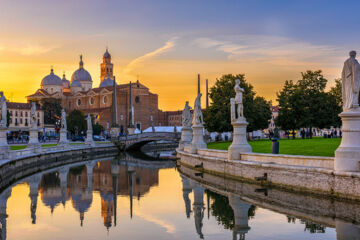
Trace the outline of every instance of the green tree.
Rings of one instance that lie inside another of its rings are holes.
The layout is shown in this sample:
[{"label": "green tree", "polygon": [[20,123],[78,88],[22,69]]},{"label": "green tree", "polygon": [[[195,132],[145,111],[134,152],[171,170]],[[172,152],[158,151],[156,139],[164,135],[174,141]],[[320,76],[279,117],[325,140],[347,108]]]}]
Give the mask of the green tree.
[{"label": "green tree", "polygon": [[10,113],[8,109],[7,112],[7,122],[6,126],[8,127],[10,123]]},{"label": "green tree", "polygon": [[301,128],[309,128],[311,132],[313,127],[321,129],[339,125],[339,120],[337,116],[339,113],[339,105],[336,91],[330,92],[325,92],[327,81],[322,74],[322,70],[312,71],[309,70],[301,74],[302,78],[295,83],[292,81],[286,81],[282,90],[277,94],[279,105],[279,115],[275,123],[284,130],[293,130]]},{"label": "green tree", "polygon": [[67,125],[68,129],[71,133],[72,134],[80,134],[81,132],[85,133],[87,129],[87,123],[85,119],[85,115],[81,111],[77,110],[73,110],[67,117]]},{"label": "green tree", "polygon": [[57,120],[60,118],[61,114],[62,107],[61,105],[61,101],[60,99],[50,98],[44,98],[46,99],[42,99],[40,103],[43,111],[44,111],[44,123],[47,124],[57,124],[61,123]]},{"label": "green tree", "polygon": [[103,130],[104,132],[104,127],[98,123],[94,124],[93,125],[93,134],[96,135],[100,135]]},{"label": "green tree", "polygon": [[240,79],[240,85],[244,90],[243,98],[244,108],[244,114],[249,124],[246,131],[250,131],[267,128],[271,115],[270,102],[268,102],[262,97],[256,96],[256,92],[253,90],[253,86],[246,81],[244,74],[233,75],[231,74],[227,74],[216,80],[215,85],[210,90],[209,96],[212,101],[211,105],[204,111],[204,116],[205,126],[208,131],[215,131],[222,132],[231,131],[232,127],[230,117],[230,98],[236,97],[234,89],[235,83],[235,79]]}]

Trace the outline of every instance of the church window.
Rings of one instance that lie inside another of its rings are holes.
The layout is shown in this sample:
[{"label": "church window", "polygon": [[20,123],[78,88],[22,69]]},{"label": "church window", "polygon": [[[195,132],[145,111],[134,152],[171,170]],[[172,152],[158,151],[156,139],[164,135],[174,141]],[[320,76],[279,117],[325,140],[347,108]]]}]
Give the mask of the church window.
[{"label": "church window", "polygon": [[138,103],[140,102],[140,100],[139,96],[136,96],[135,98],[135,102]]},{"label": "church window", "polygon": [[95,101],[93,97],[90,97],[89,102],[90,105],[93,105]]},{"label": "church window", "polygon": [[81,99],[77,99],[77,106],[80,106],[81,104]]},{"label": "church window", "polygon": [[107,100],[107,96],[103,96],[103,104],[106,104],[108,99]]}]

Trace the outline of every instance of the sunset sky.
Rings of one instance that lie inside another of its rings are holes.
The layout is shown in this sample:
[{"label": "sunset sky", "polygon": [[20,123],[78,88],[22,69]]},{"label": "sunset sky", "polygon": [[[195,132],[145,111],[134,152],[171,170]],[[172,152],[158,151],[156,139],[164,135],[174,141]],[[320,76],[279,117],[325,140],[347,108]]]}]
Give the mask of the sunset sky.
[{"label": "sunset sky", "polygon": [[183,108],[184,102],[188,99],[192,104],[195,97],[197,73],[201,73],[203,93],[205,89],[205,79],[208,78],[211,86],[221,74],[234,73],[245,73],[247,80],[253,84],[257,93],[269,100],[274,100],[284,81],[288,79],[298,80],[301,71],[322,69],[329,82],[329,87],[334,84],[334,79],[340,76],[343,62],[348,56],[349,49],[360,50],[360,1],[331,1],[313,0],[309,1],[229,0],[218,1],[212,0],[114,0],[110,1],[88,0],[64,0],[60,1],[42,0],[0,0],[0,90],[5,92],[6,97],[14,101],[26,102],[25,96],[30,95],[38,89],[42,78],[50,73],[50,66],[54,67],[55,74],[62,76],[64,70],[69,81],[72,74],[78,67],[79,55],[83,54],[84,66],[90,73],[93,79],[93,87],[99,86],[100,64],[107,45],[111,54],[118,83],[134,82],[138,74],[141,82],[153,92],[159,94],[159,108],[165,110],[175,110]]}]

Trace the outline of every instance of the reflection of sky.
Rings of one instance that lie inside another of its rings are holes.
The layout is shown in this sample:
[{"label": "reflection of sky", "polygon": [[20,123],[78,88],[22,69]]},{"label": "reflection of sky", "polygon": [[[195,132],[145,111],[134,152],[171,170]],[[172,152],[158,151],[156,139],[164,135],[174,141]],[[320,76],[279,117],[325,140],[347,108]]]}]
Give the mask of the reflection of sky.
[{"label": "reflection of sky", "polygon": [[203,78],[209,78],[210,85],[223,73],[245,73],[257,92],[269,99],[274,99],[283,82],[288,79],[298,80],[301,71],[322,69],[333,85],[333,79],[340,76],[342,63],[351,49],[359,50],[358,11],[360,3],[354,0],[343,1],[313,0],[292,1],[246,0],[200,1],[188,0],[179,1],[159,0],[152,1],[144,0],[112,0],[102,1],[94,0],[60,1],[38,0],[2,0],[0,14],[0,82],[7,97],[13,96],[15,101],[25,101],[24,96],[31,94],[38,88],[42,78],[50,72],[50,66],[54,65],[55,74],[61,75],[64,70],[69,79],[78,66],[78,56],[84,53],[85,68],[91,72],[95,86],[99,86],[99,65],[106,46],[110,48],[115,66],[114,71],[120,83],[136,80],[136,76],[140,75],[140,80],[154,92],[159,94],[159,104],[162,109],[182,109],[184,101],[194,99],[197,73],[201,73]]},{"label": "reflection of sky", "polygon": [[[198,239],[196,232],[194,219],[192,213],[190,219],[186,219],[181,180],[175,169],[159,170],[159,185],[150,189],[146,195],[138,200],[134,198],[133,210],[134,216],[130,220],[129,211],[130,202],[128,196],[118,196],[117,209],[117,227],[113,226],[107,231],[103,224],[103,220],[101,216],[101,201],[99,192],[94,192],[92,205],[85,214],[83,227],[80,227],[80,219],[79,214],[72,206],[69,199],[64,207],[61,205],[57,206],[52,215],[49,208],[42,203],[39,196],[37,208],[37,221],[35,225],[31,224],[30,211],[30,202],[28,185],[20,184],[13,188],[11,196],[8,201],[7,210],[9,216],[7,230],[8,239],[14,239],[18,240],[27,239],[145,239]],[[304,231],[305,225],[296,220],[296,224],[288,223],[285,215],[275,213],[265,209],[256,208],[255,217],[249,220],[250,231],[247,235],[246,239],[325,239],[336,239],[334,229],[326,228],[326,234],[312,234]],[[207,208],[203,221],[203,232],[206,239],[232,239],[232,232],[219,225],[213,215],[207,220]],[[192,203],[193,201],[193,193],[189,194]],[[204,194],[204,203],[206,208],[206,194]]]}]

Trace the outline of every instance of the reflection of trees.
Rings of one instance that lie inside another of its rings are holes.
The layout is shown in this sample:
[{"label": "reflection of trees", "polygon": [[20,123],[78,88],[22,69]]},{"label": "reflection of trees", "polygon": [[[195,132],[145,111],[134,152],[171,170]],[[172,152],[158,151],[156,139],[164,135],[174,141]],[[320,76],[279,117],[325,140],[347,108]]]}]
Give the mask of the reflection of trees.
[{"label": "reflection of trees", "polygon": [[79,166],[70,168],[69,172],[71,173],[69,174],[75,175],[73,176],[79,175],[81,174],[83,170],[86,166],[84,165]]},{"label": "reflection of trees", "polygon": [[[304,231],[309,231],[311,233],[325,233],[326,226],[325,226],[321,224],[315,223],[307,220],[299,219],[301,224],[304,224],[305,226]],[[296,218],[292,216],[287,216],[287,219],[288,223],[296,223]]]},{"label": "reflection of trees", "polygon": [[300,220],[301,224],[305,224],[305,228],[304,231],[309,231],[311,233],[325,233],[325,231],[326,227],[324,225],[311,222],[311,221],[304,220]]},{"label": "reflection of trees", "polygon": [[51,172],[53,173],[44,174],[42,177],[42,179],[41,186],[45,188],[56,187],[60,186],[60,180],[56,172]]},{"label": "reflection of trees", "polygon": [[[206,190],[206,193],[212,200],[210,208],[211,209],[211,213],[216,219],[218,223],[223,225],[225,229],[230,229],[232,230],[234,226],[234,213],[232,208],[229,203],[228,197],[218,194],[209,190]],[[255,216],[255,212],[256,206],[252,205],[249,209],[248,216],[249,220]]]}]

